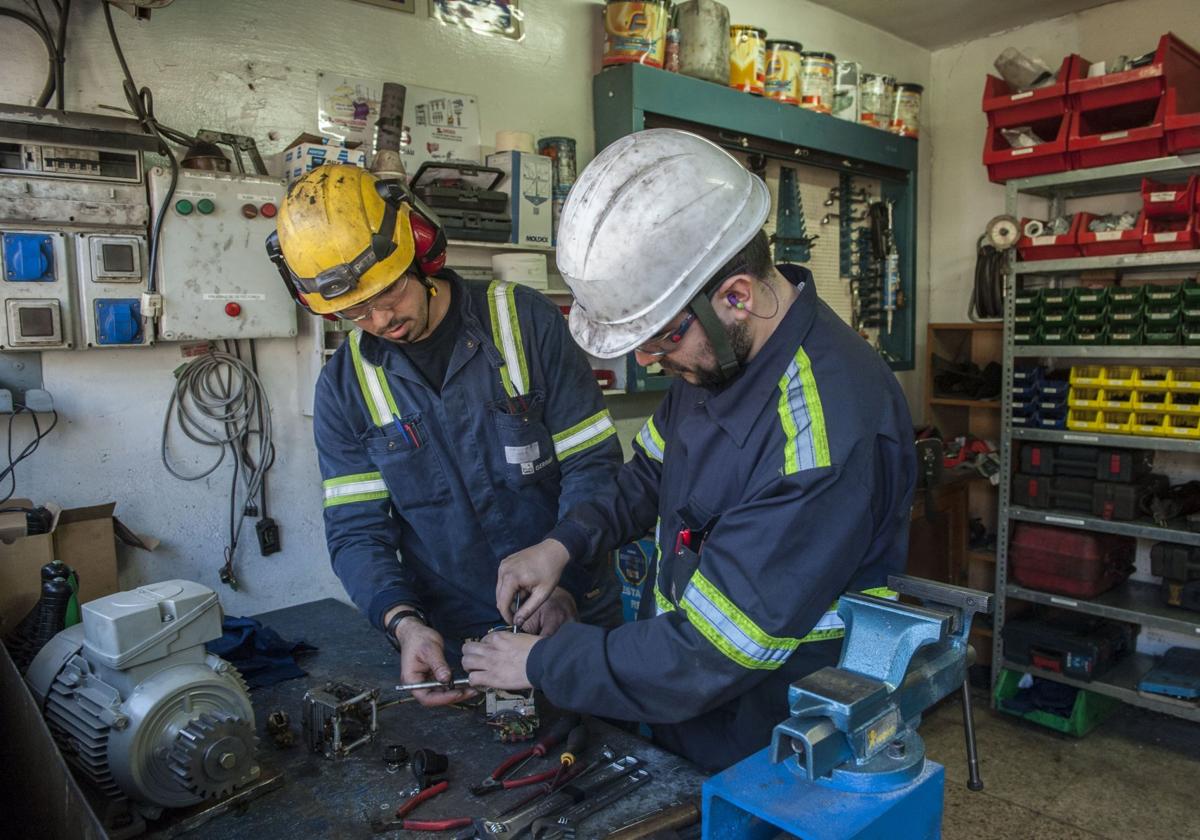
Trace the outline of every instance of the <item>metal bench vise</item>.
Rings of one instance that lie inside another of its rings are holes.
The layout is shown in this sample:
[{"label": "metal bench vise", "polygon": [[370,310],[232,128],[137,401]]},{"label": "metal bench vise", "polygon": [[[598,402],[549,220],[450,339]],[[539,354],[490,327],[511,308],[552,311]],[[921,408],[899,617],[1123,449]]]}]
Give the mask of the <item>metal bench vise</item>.
[{"label": "metal bench vise", "polygon": [[939,838],[942,813],[944,768],[925,758],[924,743],[916,731],[923,712],[956,690],[962,690],[971,789],[981,790],[966,675],[975,654],[967,642],[974,613],[992,611],[991,594],[902,575],[889,577],[888,587],[919,602],[918,606],[858,593],[843,595],[837,610],[847,629],[839,666],[822,668],[790,685],[788,697],[791,716],[775,727],[771,745],[710,779],[703,789],[704,840],[775,838],[783,831],[805,840]]}]

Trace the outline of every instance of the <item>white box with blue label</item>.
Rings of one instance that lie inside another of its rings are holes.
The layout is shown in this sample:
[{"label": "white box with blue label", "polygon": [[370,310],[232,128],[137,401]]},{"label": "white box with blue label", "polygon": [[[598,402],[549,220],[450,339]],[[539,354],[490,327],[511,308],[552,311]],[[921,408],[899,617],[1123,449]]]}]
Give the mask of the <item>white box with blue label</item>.
[{"label": "white box with blue label", "polygon": [[366,168],[366,150],[356,143],[341,145],[312,134],[301,134],[282,154],[282,174],[288,184],[297,180],[305,174],[323,163],[338,163],[355,165]]},{"label": "white box with blue label", "polygon": [[552,232],[552,158],[535,153],[508,151],[487,155],[486,165],[503,170],[506,176],[496,188],[509,194],[512,223],[512,233],[509,241],[518,244],[550,248]]}]

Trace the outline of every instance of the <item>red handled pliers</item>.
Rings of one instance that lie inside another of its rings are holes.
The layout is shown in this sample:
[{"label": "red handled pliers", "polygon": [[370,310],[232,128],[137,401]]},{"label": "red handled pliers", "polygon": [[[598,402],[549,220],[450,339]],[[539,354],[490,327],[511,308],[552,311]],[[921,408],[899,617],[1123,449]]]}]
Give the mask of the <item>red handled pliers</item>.
[{"label": "red handled pliers", "polygon": [[449,782],[444,780],[425,789],[411,797],[397,808],[391,820],[373,822],[372,827],[377,832],[388,831],[400,829],[414,831],[442,831],[468,827],[474,822],[470,817],[450,818],[439,820],[423,820],[407,819],[407,815],[421,804],[448,790]]},{"label": "red handled pliers", "polygon": [[536,757],[543,757],[555,746],[564,739],[579,722],[579,717],[570,715],[559,719],[546,735],[529,748],[514,754],[503,762],[488,776],[471,790],[472,794],[479,796],[501,790],[509,790],[549,781],[557,774],[559,767],[544,772],[515,779],[507,779],[506,776],[525,763]]}]

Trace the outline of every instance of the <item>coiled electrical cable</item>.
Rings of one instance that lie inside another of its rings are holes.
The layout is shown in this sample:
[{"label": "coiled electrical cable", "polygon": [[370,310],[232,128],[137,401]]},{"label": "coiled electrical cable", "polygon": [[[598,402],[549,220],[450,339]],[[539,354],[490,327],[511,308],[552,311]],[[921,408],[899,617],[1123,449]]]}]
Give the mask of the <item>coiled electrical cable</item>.
[{"label": "coiled electrical cable", "polygon": [[981,240],[977,253],[974,276],[974,281],[969,306],[969,315],[972,320],[993,319],[1003,318],[1003,291],[1009,256],[1011,249],[1000,250]]},{"label": "coiled electrical cable", "polygon": [[[201,480],[214,473],[224,462],[227,451],[233,456],[234,465],[230,502],[229,538],[220,579],[236,588],[237,582],[232,563],[247,511],[261,491],[275,454],[269,402],[260,378],[251,367],[230,353],[214,350],[193,360],[176,373],[176,382],[165,412],[160,452],[163,464],[171,475],[185,481]],[[195,473],[185,473],[171,464],[169,439],[173,420],[187,438],[204,447],[218,449],[216,459],[210,466]],[[245,503],[239,507],[236,503],[239,472],[242,473]]]},{"label": "coiled electrical cable", "polygon": [[6,17],[17,20],[31,29],[38,35],[47,51],[48,57],[47,73],[43,88],[36,101],[37,107],[46,107],[55,91],[58,71],[58,54],[52,33],[37,20],[18,10],[6,8],[0,8],[0,16]]}]

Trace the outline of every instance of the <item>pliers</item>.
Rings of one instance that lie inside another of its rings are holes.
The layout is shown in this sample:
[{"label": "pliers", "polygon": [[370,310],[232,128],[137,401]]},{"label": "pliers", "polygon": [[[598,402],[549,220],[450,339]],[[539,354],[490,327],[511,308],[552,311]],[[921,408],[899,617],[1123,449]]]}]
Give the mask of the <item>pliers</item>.
[{"label": "pliers", "polygon": [[480,796],[500,790],[508,790],[549,781],[558,773],[558,767],[544,772],[515,779],[505,778],[519,766],[536,757],[543,757],[555,746],[564,739],[579,722],[578,716],[566,716],[558,721],[545,736],[529,748],[512,755],[498,766],[477,785],[471,788],[471,793]]},{"label": "pliers", "polygon": [[392,818],[386,821],[378,819],[372,821],[372,828],[376,833],[400,829],[412,831],[440,831],[464,828],[473,825],[473,819],[469,817],[434,820],[415,820],[405,818],[420,804],[433,798],[447,790],[449,785],[448,781],[443,780],[423,790],[411,797],[397,808]]}]

